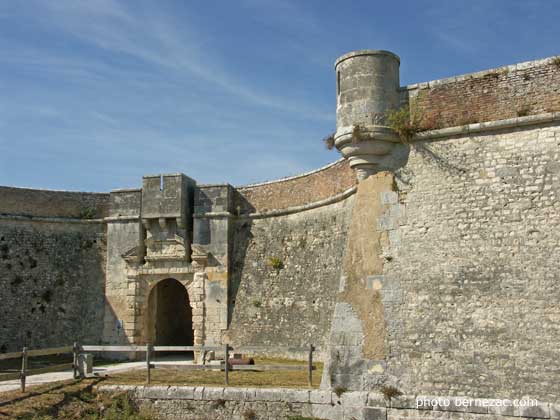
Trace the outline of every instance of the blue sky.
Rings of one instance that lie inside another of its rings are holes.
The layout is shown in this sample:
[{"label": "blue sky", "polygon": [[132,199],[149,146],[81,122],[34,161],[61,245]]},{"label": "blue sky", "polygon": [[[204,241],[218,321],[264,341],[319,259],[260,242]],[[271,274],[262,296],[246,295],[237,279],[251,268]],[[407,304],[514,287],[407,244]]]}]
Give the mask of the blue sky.
[{"label": "blue sky", "polygon": [[348,51],[365,48],[390,50],[401,56],[401,85],[415,83],[560,54],[560,0],[514,0],[424,1],[232,0],[228,1],[0,0],[0,185],[73,190],[99,191],[140,186],[142,175],[181,171],[201,182],[229,182],[236,185],[273,179],[313,169],[338,159],[336,151],[326,151],[320,139],[335,129],[335,106],[334,59]]}]

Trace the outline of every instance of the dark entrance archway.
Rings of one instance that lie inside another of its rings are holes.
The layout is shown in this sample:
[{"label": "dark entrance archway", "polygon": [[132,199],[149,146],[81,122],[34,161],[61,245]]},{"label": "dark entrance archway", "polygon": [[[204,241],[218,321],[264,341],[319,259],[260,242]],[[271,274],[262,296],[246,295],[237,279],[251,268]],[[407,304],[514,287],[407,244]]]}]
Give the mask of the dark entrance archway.
[{"label": "dark entrance archway", "polygon": [[177,280],[171,278],[160,281],[152,290],[149,297],[150,340],[154,345],[167,346],[193,346],[193,340],[192,311],[190,304],[188,294],[186,288]]}]

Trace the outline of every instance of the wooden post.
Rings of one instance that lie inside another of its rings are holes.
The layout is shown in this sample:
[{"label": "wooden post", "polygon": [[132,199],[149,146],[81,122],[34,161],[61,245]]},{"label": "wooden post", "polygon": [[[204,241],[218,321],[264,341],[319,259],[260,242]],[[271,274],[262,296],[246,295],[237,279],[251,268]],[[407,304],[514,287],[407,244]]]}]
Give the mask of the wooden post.
[{"label": "wooden post", "polygon": [[150,384],[151,380],[151,362],[150,360],[151,346],[150,344],[146,344],[146,354],[147,374],[147,384]]},{"label": "wooden post", "polygon": [[79,347],[77,342],[74,342],[73,347],[73,378],[76,379],[78,378],[78,357]]},{"label": "wooden post", "polygon": [[224,366],[225,376],[225,383],[227,387],[229,384],[229,346],[227,343],[225,346],[225,362]]},{"label": "wooden post", "polygon": [[311,343],[309,347],[308,364],[308,381],[309,387],[312,387],[312,381],[313,361],[313,354],[314,348],[312,344]]},{"label": "wooden post", "polygon": [[21,391],[25,393],[26,385],[26,375],[28,359],[27,351],[27,347],[24,347],[22,351],[22,355],[21,376],[20,375],[21,382]]}]

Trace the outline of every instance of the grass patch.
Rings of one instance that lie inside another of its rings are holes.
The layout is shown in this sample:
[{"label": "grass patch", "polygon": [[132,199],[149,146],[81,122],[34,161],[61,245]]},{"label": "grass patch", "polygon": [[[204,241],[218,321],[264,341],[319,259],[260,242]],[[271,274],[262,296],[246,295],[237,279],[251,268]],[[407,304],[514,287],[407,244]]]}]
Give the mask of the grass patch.
[{"label": "grass patch", "polygon": [[560,56],[558,57],[556,57],[552,59],[551,64],[557,67],[558,68],[560,68]]},{"label": "grass patch", "polygon": [[[28,387],[27,393],[22,393],[18,390],[0,394],[0,420],[16,419],[27,420],[53,420],[57,419],[104,420],[137,420],[158,419],[153,413],[142,411],[124,394],[97,394],[93,388],[96,384],[132,384],[145,385],[146,372],[141,370],[133,370],[127,372],[117,373],[107,378],[94,378],[77,381],[72,380]],[[256,372],[234,371],[229,374],[230,386],[249,387],[276,387],[307,388],[307,371],[278,371]],[[153,385],[224,386],[224,373],[220,371],[189,371],[178,369],[157,368],[152,370],[152,381]],[[306,362],[276,358],[256,358],[257,364],[306,365]],[[317,368],[313,374],[313,388],[319,388],[323,366],[322,363],[314,363]],[[220,409],[226,405],[226,400],[217,400],[213,408]],[[319,420],[305,417],[294,417],[294,420]]]},{"label": "grass patch", "polygon": [[[263,372],[241,371],[230,371],[229,376],[229,384],[233,387],[275,387],[308,388],[306,369],[299,371],[267,371]],[[158,368],[151,370],[151,384],[156,385],[212,386],[224,386],[224,371],[183,370],[178,368]],[[105,383],[112,384],[129,384],[144,385],[146,381],[146,371],[142,369],[116,373],[110,376]],[[255,366],[268,364],[306,365],[306,362],[273,358],[255,358]],[[314,363],[317,369],[313,371],[313,388],[319,388],[323,367],[322,363]]]},{"label": "grass patch", "polygon": [[103,380],[98,378],[79,381],[67,381],[35,386],[23,394],[19,391],[12,391],[0,394],[0,420],[14,419],[29,420],[62,420],[69,419],[92,420],[141,420],[158,419],[153,413],[138,408],[125,393],[108,395],[104,394],[98,394],[94,391],[93,387]]}]

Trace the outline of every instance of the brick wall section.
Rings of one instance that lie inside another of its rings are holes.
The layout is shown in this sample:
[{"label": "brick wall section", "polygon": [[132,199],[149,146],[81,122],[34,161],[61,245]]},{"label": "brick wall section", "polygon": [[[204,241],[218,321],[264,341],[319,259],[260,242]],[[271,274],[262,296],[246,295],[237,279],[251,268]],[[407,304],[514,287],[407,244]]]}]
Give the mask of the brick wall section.
[{"label": "brick wall section", "polygon": [[[110,194],[43,190],[21,188],[5,187],[0,186],[0,214],[8,214],[29,216],[50,217],[64,217],[79,218],[82,213],[86,210],[93,217],[98,218],[106,216],[108,211]],[[90,209],[96,210],[92,213]]]},{"label": "brick wall section", "polygon": [[69,345],[75,340],[97,343],[103,331],[105,245],[103,224],[86,222],[68,224],[5,220],[0,220],[0,352],[21,350],[24,345],[35,348]]},{"label": "brick wall section", "polygon": [[242,213],[263,212],[304,205],[327,199],[341,193],[355,185],[356,181],[355,175],[345,160],[341,160],[321,170],[309,174],[263,184],[257,184],[253,186],[237,187],[243,201],[239,205]]},{"label": "brick wall section", "polygon": [[407,101],[406,94],[414,97],[423,117],[422,125],[427,129],[439,128],[505,119],[521,116],[560,111],[560,65],[552,59],[544,59],[446,79],[413,85],[403,88],[403,101]]}]

